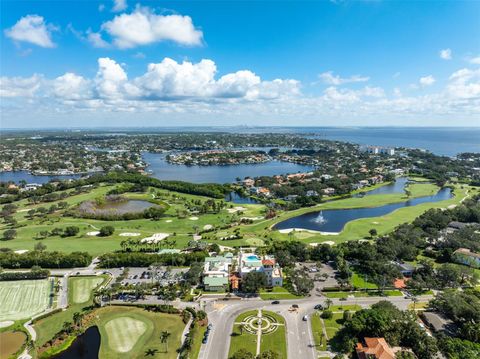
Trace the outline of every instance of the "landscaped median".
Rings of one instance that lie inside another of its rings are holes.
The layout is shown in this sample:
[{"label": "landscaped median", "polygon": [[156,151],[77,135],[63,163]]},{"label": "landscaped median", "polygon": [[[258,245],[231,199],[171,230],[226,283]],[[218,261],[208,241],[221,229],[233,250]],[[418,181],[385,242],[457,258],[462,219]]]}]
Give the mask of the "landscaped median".
[{"label": "landscaped median", "polygon": [[230,343],[229,358],[242,349],[255,355],[268,351],[272,351],[277,353],[279,359],[287,359],[286,334],[285,321],[282,316],[270,311],[260,310],[253,310],[242,313],[238,316],[235,321]]}]

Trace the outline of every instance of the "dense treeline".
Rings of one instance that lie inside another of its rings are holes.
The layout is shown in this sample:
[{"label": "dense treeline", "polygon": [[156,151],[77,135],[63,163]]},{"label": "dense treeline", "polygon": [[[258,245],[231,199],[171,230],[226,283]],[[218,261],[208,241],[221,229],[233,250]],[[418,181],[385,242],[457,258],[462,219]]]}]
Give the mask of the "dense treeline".
[{"label": "dense treeline", "polygon": [[27,272],[4,272],[0,273],[0,281],[10,281],[21,280],[42,279],[46,278],[50,275],[50,271],[46,269],[32,269],[31,271]]},{"label": "dense treeline", "polygon": [[100,257],[99,267],[105,268],[132,267],[147,267],[153,264],[165,265],[188,266],[196,262],[202,262],[208,254],[207,252],[199,251],[199,252],[176,254],[167,253],[165,254],[153,254],[137,252],[113,253],[109,253],[105,254]]},{"label": "dense treeline", "polygon": [[365,309],[355,312],[351,318],[344,321],[344,325],[336,334],[332,339],[332,346],[334,350],[343,353],[350,353],[357,343],[363,341],[365,337],[383,337],[392,346],[399,346],[412,349],[418,359],[431,359],[435,357],[438,351],[435,339],[431,337],[427,336],[426,332],[418,325],[415,314],[407,311],[403,312],[397,309],[391,302],[383,301],[373,305],[370,309]]},{"label": "dense treeline", "polygon": [[[47,196],[53,192],[64,191],[70,189],[99,184],[104,182],[113,184],[118,183],[130,183],[136,187],[152,187],[169,190],[182,193],[205,196],[215,198],[223,198],[226,193],[230,191],[229,185],[215,184],[197,184],[181,181],[164,181],[136,173],[115,171],[104,174],[96,174],[88,177],[70,181],[60,181],[56,184],[48,183],[43,185],[35,190],[20,192],[16,191],[7,196],[1,198],[0,203],[8,203],[25,198],[34,198],[38,201],[48,201],[55,200],[56,196]],[[4,193],[8,195],[7,183],[0,183],[0,194]],[[62,198],[67,198],[63,195]]]},{"label": "dense treeline", "polygon": [[91,263],[92,257],[88,252],[76,252],[68,253],[53,251],[34,251],[21,254],[18,254],[8,249],[6,250],[2,249],[0,252],[0,267],[9,269],[24,268],[30,268],[34,266],[39,266],[43,268],[63,268],[86,267]]}]

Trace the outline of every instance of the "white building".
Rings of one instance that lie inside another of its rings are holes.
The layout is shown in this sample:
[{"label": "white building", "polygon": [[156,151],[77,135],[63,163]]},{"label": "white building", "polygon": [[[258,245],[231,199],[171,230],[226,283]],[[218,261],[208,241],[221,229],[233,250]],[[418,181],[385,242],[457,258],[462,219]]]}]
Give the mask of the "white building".
[{"label": "white building", "polygon": [[283,281],[282,272],[280,267],[276,261],[274,256],[264,255],[266,256],[259,256],[253,253],[247,253],[240,251],[238,259],[238,271],[242,279],[246,274],[254,271],[259,272],[265,273],[267,280],[267,286],[271,287],[278,286],[283,286]]}]

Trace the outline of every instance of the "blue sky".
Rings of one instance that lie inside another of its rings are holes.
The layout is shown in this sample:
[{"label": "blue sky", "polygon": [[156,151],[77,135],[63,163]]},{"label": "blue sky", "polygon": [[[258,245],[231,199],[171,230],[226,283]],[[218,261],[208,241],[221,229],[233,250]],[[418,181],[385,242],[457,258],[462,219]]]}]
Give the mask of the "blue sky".
[{"label": "blue sky", "polygon": [[302,125],[451,125],[480,126],[480,3],[475,1],[241,1],[112,1],[5,1],[1,3],[1,94],[2,127],[96,126],[229,125],[235,124]]}]

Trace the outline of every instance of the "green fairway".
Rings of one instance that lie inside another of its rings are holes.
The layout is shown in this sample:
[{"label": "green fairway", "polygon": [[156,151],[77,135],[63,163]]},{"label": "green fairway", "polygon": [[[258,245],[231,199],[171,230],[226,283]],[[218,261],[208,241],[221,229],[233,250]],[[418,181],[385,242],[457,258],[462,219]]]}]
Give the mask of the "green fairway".
[{"label": "green fairway", "polygon": [[147,326],[146,322],[127,316],[122,316],[108,321],[105,325],[105,331],[109,348],[110,350],[121,353],[129,352],[135,345],[140,338],[147,330]]},{"label": "green fairway", "polygon": [[[260,337],[260,352],[270,350],[278,353],[280,359],[287,359],[286,329],[284,317],[270,311],[262,310],[262,333]],[[243,313],[236,318],[231,339],[229,353],[229,357],[239,350],[244,349],[254,354],[257,352],[257,320],[258,310],[251,310]]]},{"label": "green fairway", "polygon": [[[152,357],[159,357],[169,359],[173,359],[177,357],[176,351],[180,346],[181,335],[185,325],[182,321],[179,315],[149,312],[150,311],[135,307],[128,307],[112,306],[102,308],[96,311],[96,324],[99,328],[101,336],[100,358],[110,359],[111,358],[141,358],[145,357],[147,352],[155,353]],[[160,337],[161,331],[166,331],[170,333],[166,343],[161,343]]]},{"label": "green fairway", "polygon": [[101,284],[105,279],[101,277],[80,277],[78,278],[73,278],[73,282],[72,289],[73,290],[72,297],[72,301],[76,304],[80,303],[84,303],[88,301],[91,295],[91,292]]},{"label": "green fairway", "polygon": [[48,279],[41,279],[37,280],[0,281],[0,321],[27,319],[46,310],[50,305],[50,295],[52,292],[52,280]]},{"label": "green fairway", "polygon": [[101,279],[101,283],[98,283],[97,287],[103,282],[107,280],[108,276],[106,274],[99,277],[68,277],[68,301],[69,305],[67,309],[42,319],[35,323],[34,326],[37,333],[37,345],[41,346],[53,337],[56,333],[60,331],[64,322],[73,322],[73,314],[76,312],[83,312],[85,307],[92,305],[93,301],[93,291],[96,287],[87,286],[82,287],[86,292],[87,288],[91,288],[88,292],[88,298],[85,302],[77,303],[74,299],[75,295],[83,300],[85,293],[84,291],[80,292],[77,290],[83,286],[78,283],[84,283],[86,278],[91,283]]}]

